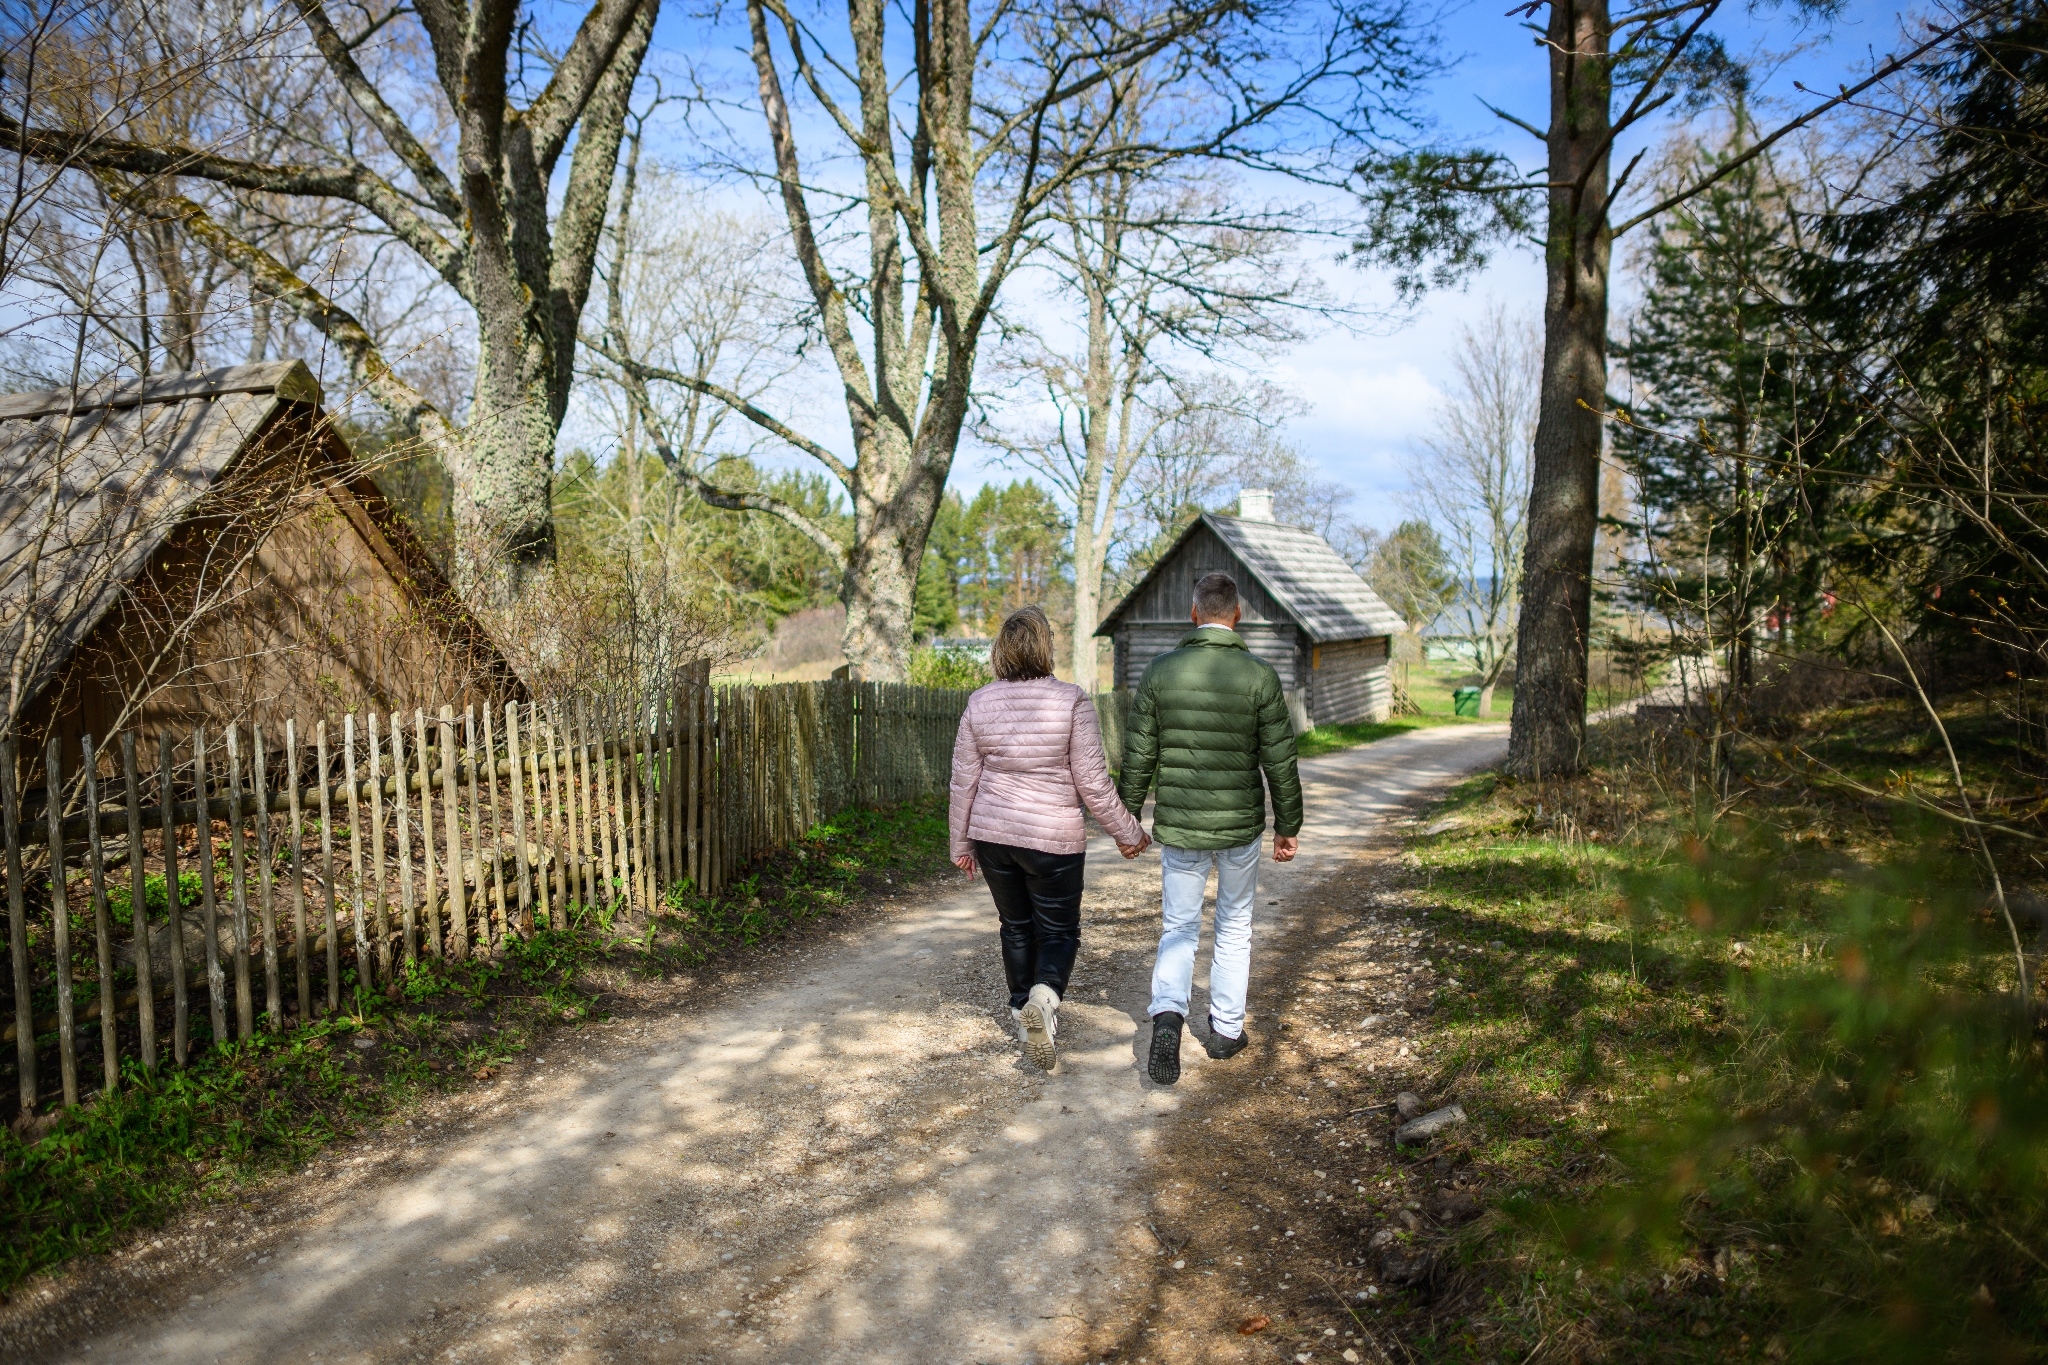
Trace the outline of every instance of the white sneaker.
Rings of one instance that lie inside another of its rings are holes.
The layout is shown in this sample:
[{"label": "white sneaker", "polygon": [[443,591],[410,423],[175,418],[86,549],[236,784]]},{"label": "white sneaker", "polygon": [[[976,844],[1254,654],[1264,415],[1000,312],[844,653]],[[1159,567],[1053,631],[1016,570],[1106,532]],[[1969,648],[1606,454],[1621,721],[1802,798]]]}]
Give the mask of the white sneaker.
[{"label": "white sneaker", "polygon": [[1050,986],[1039,984],[1033,986],[1026,1003],[1019,1012],[1019,1021],[1024,1031],[1024,1044],[1027,1058],[1043,1071],[1051,1072],[1057,1061],[1055,1041],[1060,997]]}]

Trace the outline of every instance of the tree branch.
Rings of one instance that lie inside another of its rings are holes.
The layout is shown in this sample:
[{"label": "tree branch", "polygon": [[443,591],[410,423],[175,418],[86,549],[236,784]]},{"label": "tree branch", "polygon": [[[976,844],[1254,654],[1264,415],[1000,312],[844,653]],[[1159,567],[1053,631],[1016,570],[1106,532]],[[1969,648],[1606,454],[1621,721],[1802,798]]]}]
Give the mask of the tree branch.
[{"label": "tree branch", "polygon": [[876,412],[871,382],[851,329],[846,298],[834,279],[819,247],[801,182],[801,171],[787,104],[767,33],[765,0],[750,0],[748,7],[751,38],[764,115],[769,127],[779,184],[798,262],[820,312],[820,324],[837,363],[846,392],[861,420],[872,421]]},{"label": "tree branch", "polygon": [[617,52],[651,0],[598,0],[584,20],[544,91],[526,110],[514,116],[514,121],[523,125],[533,139],[533,154],[544,178],[550,174],[571,133],[612,66]]},{"label": "tree branch", "polygon": [[182,231],[228,265],[235,268],[333,342],[347,360],[372,398],[408,430],[437,445],[453,448],[460,434],[432,402],[396,375],[369,332],[356,317],[320,293],[270,253],[232,234],[195,202],[176,194],[158,194],[145,197],[144,206],[156,216],[175,222]]},{"label": "tree branch", "polygon": [[647,365],[616,349],[604,340],[586,337],[585,345],[640,383],[650,380],[666,382],[715,399],[759,427],[822,463],[850,491],[854,485],[855,472],[830,450],[798,432],[731,389],[713,382],[663,367]]},{"label": "tree branch", "polygon": [[459,221],[462,214],[461,200],[452,183],[396,111],[392,109],[356,62],[350,45],[343,41],[326,15],[321,0],[293,0],[330,69],[358,108],[369,118],[394,153],[406,164],[438,211],[452,221]]},{"label": "tree branch", "polygon": [[[677,478],[689,482],[700,498],[709,505],[732,511],[757,511],[774,516],[809,539],[843,575],[847,567],[847,552],[834,536],[793,505],[768,493],[727,490],[709,482],[675,450],[668,438],[665,425],[647,397],[645,378],[661,378],[706,392],[744,411],[748,406],[735,395],[729,400],[712,385],[622,358],[595,341],[585,341],[626,373],[625,389],[663,464]],[[803,440],[791,434],[784,439]]]},{"label": "tree branch", "polygon": [[298,164],[272,166],[215,155],[173,143],[153,145],[40,128],[26,128],[7,115],[0,115],[0,147],[40,162],[157,177],[187,176],[234,188],[298,197],[333,198],[356,204],[384,222],[399,239],[418,253],[443,280],[461,291],[465,252],[442,236],[394,186],[359,161],[337,169]]},{"label": "tree branch", "polygon": [[1968,26],[1968,20],[1939,30],[1925,42],[1908,52],[1891,59],[1870,76],[1853,87],[1843,87],[1838,94],[1782,126],[1741,155],[1721,165],[1715,172],[1693,185],[1677,192],[1612,229],[1610,236],[1616,237],[1693,197],[1729,175],[1793,132],[1886,79]]}]

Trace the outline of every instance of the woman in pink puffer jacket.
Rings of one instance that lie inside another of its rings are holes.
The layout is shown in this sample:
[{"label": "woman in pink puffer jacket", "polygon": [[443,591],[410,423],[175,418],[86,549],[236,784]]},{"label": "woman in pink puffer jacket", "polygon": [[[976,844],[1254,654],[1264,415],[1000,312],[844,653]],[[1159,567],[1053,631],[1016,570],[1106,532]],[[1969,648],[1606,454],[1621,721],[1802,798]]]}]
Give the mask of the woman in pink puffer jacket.
[{"label": "woman in pink puffer jacket", "polygon": [[1150,839],[1119,799],[1108,772],[1093,702],[1080,687],[1053,678],[1053,638],[1049,621],[1037,606],[1026,606],[1006,618],[991,654],[996,681],[973,692],[961,721],[954,750],[949,818],[953,861],[972,877],[978,866],[985,875],[997,909],[1012,1014],[1021,1027],[1029,1060],[1046,1071],[1056,1063],[1057,1013],[1078,948],[1086,841],[1081,808],[1084,803],[1129,859],[1143,851]]}]

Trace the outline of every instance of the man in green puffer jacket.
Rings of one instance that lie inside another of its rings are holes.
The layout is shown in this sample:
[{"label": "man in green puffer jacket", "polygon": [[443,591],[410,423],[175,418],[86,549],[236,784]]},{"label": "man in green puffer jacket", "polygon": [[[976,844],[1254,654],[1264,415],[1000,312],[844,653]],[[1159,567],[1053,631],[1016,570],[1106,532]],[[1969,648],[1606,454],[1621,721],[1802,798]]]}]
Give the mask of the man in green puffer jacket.
[{"label": "man in green puffer jacket", "polygon": [[1155,659],[1144,673],[1131,708],[1118,789],[1125,806],[1137,815],[1157,782],[1153,838],[1161,845],[1163,930],[1153,978],[1149,1070],[1154,1082],[1170,1086],[1180,1077],[1180,1037],[1191,993],[1204,892],[1211,863],[1216,866],[1218,891],[1211,967],[1208,1055],[1221,1060],[1242,1051],[1256,873],[1270,790],[1274,817],[1273,859],[1286,862],[1296,855],[1303,807],[1294,735],[1277,673],[1251,654],[1234,629],[1241,614],[1236,583],[1226,574],[1211,573],[1195,584],[1191,630],[1176,649]]}]

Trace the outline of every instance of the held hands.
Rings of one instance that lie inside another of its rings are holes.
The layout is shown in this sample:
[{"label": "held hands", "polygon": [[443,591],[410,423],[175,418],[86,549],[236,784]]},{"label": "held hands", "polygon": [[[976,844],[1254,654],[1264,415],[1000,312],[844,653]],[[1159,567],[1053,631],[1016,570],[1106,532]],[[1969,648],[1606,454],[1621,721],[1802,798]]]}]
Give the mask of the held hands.
[{"label": "held hands", "polygon": [[1118,848],[1124,858],[1128,859],[1134,859],[1144,852],[1152,842],[1150,836],[1141,829],[1138,842],[1134,844],[1127,844],[1119,843]]},{"label": "held hands", "polygon": [[1275,862],[1287,862],[1292,860],[1298,852],[1298,836],[1276,836],[1274,837],[1272,857]]},{"label": "held hands", "polygon": [[976,876],[977,864],[973,854],[967,854],[954,860],[955,865],[965,872],[970,880]]}]

